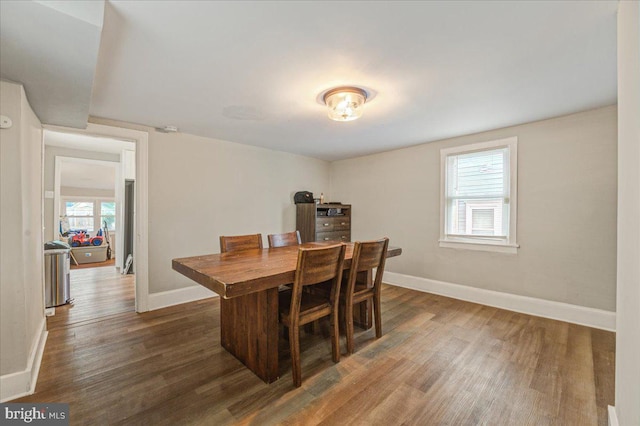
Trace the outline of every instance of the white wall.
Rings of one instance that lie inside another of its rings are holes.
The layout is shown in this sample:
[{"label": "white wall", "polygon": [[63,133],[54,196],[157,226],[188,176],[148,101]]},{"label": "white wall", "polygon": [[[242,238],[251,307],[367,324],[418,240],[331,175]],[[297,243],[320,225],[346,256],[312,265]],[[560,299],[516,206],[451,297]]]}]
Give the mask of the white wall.
[{"label": "white wall", "polygon": [[85,197],[92,198],[115,198],[115,190],[105,189],[86,188],[78,187],[61,186],[60,191],[61,196]]},{"label": "white wall", "polygon": [[0,113],[11,118],[14,124],[10,129],[0,129],[0,171],[1,175],[0,184],[1,198],[0,209],[0,248],[1,252],[0,261],[1,298],[0,325],[1,336],[0,353],[0,375],[16,371],[25,367],[27,354],[26,335],[24,331],[24,311],[23,260],[21,237],[22,233],[21,173],[20,154],[21,129],[20,123],[21,111],[20,107],[21,86],[0,82]]},{"label": "white wall", "polygon": [[617,308],[616,367],[615,389],[617,418],[619,425],[640,425],[640,170],[640,7],[637,1],[620,1],[618,12],[618,189],[618,223]]},{"label": "white wall", "polygon": [[96,118],[91,118],[90,122],[149,131],[149,186],[148,190],[149,242],[149,294],[157,293],[196,285],[192,281],[171,269],[172,258],[219,252],[219,236],[262,232],[266,247],[266,234],[295,230],[295,207],[292,194],[300,190],[308,190],[318,194],[329,189],[329,162],[292,154],[181,133],[169,134],[158,132],[151,128]]},{"label": "white wall", "polygon": [[149,263],[150,293],[194,285],[192,281],[171,270],[172,258],[219,252],[219,235],[262,233],[266,244],[266,234],[295,230],[295,206],[292,201],[294,193],[299,190],[310,190],[318,193],[329,187],[329,167],[328,162],[280,152],[184,134],[167,134],[150,132],[149,148]]},{"label": "white wall", "polygon": [[[403,247],[403,255],[387,262],[387,270],[412,276],[512,294],[606,310],[615,312],[616,302],[616,108],[612,106],[552,119],[430,143],[374,155],[334,162],[331,166],[331,198],[353,204],[352,239],[368,239],[388,235],[391,244]],[[518,242],[521,246],[517,255],[442,248],[438,246],[440,217],[440,148],[511,137],[518,136]]]},{"label": "white wall", "polygon": [[2,81],[0,85],[0,114],[10,117],[13,122],[12,128],[0,130],[0,252],[0,386],[0,399],[16,393],[28,391],[32,383],[32,372],[39,362],[34,359],[44,328],[43,258],[42,225],[42,188],[41,171],[42,155],[41,124],[31,109],[21,85]]},{"label": "white wall", "polygon": [[43,327],[44,313],[44,264],[42,230],[43,222],[42,217],[43,201],[42,160],[43,151],[41,123],[29,105],[23,88],[21,86],[21,120],[22,134],[20,146],[21,150],[21,181],[22,223],[23,271],[25,294],[26,333],[29,340],[29,352],[33,350]]},{"label": "white wall", "polygon": [[[120,158],[119,154],[114,154],[51,146],[45,146],[44,153],[44,191],[54,191],[55,183],[55,157],[57,156],[119,162]],[[46,242],[57,238],[57,225],[54,220],[54,199],[48,197],[44,202],[44,217],[45,231],[44,238]]]}]

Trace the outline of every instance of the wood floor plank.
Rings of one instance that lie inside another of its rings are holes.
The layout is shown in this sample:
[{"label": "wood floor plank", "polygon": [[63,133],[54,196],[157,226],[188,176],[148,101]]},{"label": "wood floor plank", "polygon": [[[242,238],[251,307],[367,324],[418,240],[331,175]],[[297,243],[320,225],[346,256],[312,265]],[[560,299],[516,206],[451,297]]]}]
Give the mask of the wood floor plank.
[{"label": "wood floor plank", "polygon": [[595,329],[591,329],[592,339],[594,372],[597,410],[598,410],[598,424],[604,426],[608,426],[608,406],[614,399],[614,391],[615,387],[614,382],[615,360],[615,334]]},{"label": "wood floor plank", "polygon": [[301,332],[302,388],[295,389],[291,384],[287,341],[280,341],[280,380],[266,385],[220,345],[220,300],[213,298],[140,314],[135,314],[133,275],[121,276],[111,267],[72,270],[72,305],[56,308],[56,316],[47,318],[49,333],[35,394],[17,401],[70,403],[71,424],[180,425],[240,424],[253,425],[379,424],[460,425],[607,425],[607,405],[614,403],[615,334],[608,332],[386,285],[382,288],[383,336],[376,340],[374,331],[355,328],[356,353],[345,356],[345,341],[342,337],[343,358],[334,365],[325,323],[314,333]]}]

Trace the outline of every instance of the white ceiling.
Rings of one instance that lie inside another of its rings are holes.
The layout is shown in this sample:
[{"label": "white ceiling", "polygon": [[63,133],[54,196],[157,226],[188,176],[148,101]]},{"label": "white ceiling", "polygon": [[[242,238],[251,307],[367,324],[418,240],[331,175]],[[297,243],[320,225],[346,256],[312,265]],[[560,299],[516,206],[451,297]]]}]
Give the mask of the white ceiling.
[{"label": "white ceiling", "polygon": [[[160,127],[175,124],[183,132],[334,160],[552,117],[616,103],[616,1],[422,2],[270,2],[241,2],[107,1],[90,108],[91,115]],[[323,90],[342,84],[361,85],[372,94],[361,119],[345,123],[331,122],[317,97]]]},{"label": "white ceiling", "polygon": [[102,137],[96,137],[80,134],[56,131],[45,129],[43,133],[43,138],[45,146],[52,146],[83,150],[87,151],[108,153],[117,154],[121,154],[123,150],[135,150],[135,143],[130,141],[126,141]]},{"label": "white ceiling", "polygon": [[85,1],[0,1],[0,76],[4,79],[22,83],[31,106],[42,122],[52,124],[82,128],[86,126],[100,41],[105,1]]}]

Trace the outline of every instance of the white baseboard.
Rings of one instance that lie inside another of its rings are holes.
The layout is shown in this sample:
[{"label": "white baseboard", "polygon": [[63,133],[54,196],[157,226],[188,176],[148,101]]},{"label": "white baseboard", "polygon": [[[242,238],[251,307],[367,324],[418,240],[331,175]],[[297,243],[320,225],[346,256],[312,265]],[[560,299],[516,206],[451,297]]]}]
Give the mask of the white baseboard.
[{"label": "white baseboard", "polygon": [[156,293],[150,293],[148,297],[148,307],[150,311],[184,303],[195,301],[211,297],[217,297],[217,294],[200,285],[196,285],[183,288]]},{"label": "white baseboard", "polygon": [[46,327],[46,318],[43,318],[41,324],[40,331],[37,342],[33,347],[30,354],[27,366],[25,370],[0,376],[0,402],[10,401],[23,396],[34,394],[44,350],[48,334]]},{"label": "white baseboard", "polygon": [[610,331],[615,331],[616,323],[616,313],[609,311],[535,298],[494,291],[418,277],[385,271],[384,276],[384,282],[393,285],[481,304],[531,315],[558,320]]},{"label": "white baseboard", "polygon": [[619,424],[616,411],[614,406],[609,405],[608,408],[608,416],[609,426],[619,426]]}]

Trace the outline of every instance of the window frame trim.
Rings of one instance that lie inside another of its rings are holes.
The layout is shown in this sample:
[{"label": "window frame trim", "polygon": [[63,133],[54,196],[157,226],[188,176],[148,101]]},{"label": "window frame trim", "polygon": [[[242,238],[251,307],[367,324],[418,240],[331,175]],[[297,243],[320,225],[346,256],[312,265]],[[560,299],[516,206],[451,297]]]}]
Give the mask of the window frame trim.
[{"label": "window frame trim", "polygon": [[[440,230],[439,247],[446,248],[488,251],[517,254],[519,246],[517,242],[517,149],[518,136],[477,143],[473,143],[447,148],[441,148],[440,153]],[[501,241],[489,240],[472,236],[458,237],[453,237],[445,232],[447,209],[447,156],[454,154],[479,152],[507,147],[509,151],[509,230],[508,239]]]},{"label": "window frame trim", "polygon": [[[70,195],[72,196],[61,195],[60,198],[61,199],[60,208],[61,217],[65,216],[68,217],[93,217],[95,226],[95,217],[102,218],[101,209],[101,204],[104,202],[112,202],[116,203],[115,197],[93,196],[84,196]],[[76,201],[81,202],[91,202],[93,205],[93,216],[68,216],[66,213],[66,201],[70,201],[72,202]],[[116,228],[112,230],[109,230],[109,232],[116,232]],[[100,223],[98,228],[102,229],[102,223]],[[97,232],[97,228],[93,230],[88,232]],[[115,214],[112,216],[117,217],[117,215]],[[100,213],[96,216],[96,212]]]}]

